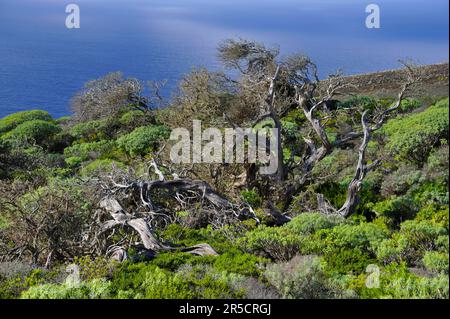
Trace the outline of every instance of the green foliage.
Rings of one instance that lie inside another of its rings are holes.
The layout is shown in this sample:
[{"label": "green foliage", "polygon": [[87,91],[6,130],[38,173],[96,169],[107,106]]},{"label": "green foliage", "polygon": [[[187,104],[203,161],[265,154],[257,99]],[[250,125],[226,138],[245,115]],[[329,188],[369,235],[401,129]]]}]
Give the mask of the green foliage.
[{"label": "green foliage", "polygon": [[246,236],[239,240],[239,244],[246,248],[248,251],[261,254],[272,259],[285,261],[289,260],[294,256],[299,253],[302,237],[298,234],[294,234],[283,227],[278,228],[261,225],[256,229],[247,233]]},{"label": "green foliage", "polygon": [[280,227],[268,227],[263,225],[247,233],[246,236],[240,239],[239,243],[248,250],[254,252],[259,253],[276,260],[288,261],[301,251],[305,253],[312,251],[318,251],[317,246],[317,242],[312,236],[322,230],[328,230],[340,224],[344,223],[344,219],[331,216],[327,216],[317,213],[304,213],[295,217],[288,223]]},{"label": "green foliage", "polygon": [[325,252],[336,248],[359,249],[363,252],[371,253],[374,252],[379,245],[384,239],[388,238],[389,232],[385,227],[372,223],[367,223],[363,222],[359,224],[342,224],[330,229],[320,230],[315,238],[318,240],[318,244],[316,248],[320,252]]},{"label": "green foliage", "polygon": [[93,176],[97,175],[101,173],[111,172],[114,168],[121,169],[125,169],[126,167],[123,163],[110,159],[98,159],[96,160],[91,162],[82,168],[80,174],[84,176]]},{"label": "green foliage", "polygon": [[154,120],[153,115],[146,113],[143,112],[139,110],[133,110],[123,114],[118,120],[118,124],[120,125],[121,131],[125,130],[123,131],[129,132],[138,127],[148,125]]},{"label": "green foliage", "polygon": [[[13,299],[19,297],[22,292],[28,289],[33,286],[44,282],[46,275],[46,273],[40,269],[37,269],[29,266],[25,268],[18,263],[2,263],[0,266],[2,268],[0,272],[0,299]],[[9,270],[9,274],[5,272],[5,267],[15,267]]]},{"label": "green foliage", "polygon": [[422,102],[420,100],[412,98],[407,98],[403,100],[402,101],[400,107],[401,112],[403,113],[410,112],[422,106]]},{"label": "green foliage", "polygon": [[49,146],[52,142],[52,137],[61,131],[60,127],[50,122],[42,120],[32,120],[20,124],[12,130],[2,136],[1,138],[10,142],[16,145],[17,144],[21,145],[24,144],[36,144],[44,146]]},{"label": "green foliage", "polygon": [[443,253],[434,251],[429,251],[427,252],[426,252],[423,258],[423,263],[427,270],[434,273],[438,273],[447,274],[448,276],[449,270],[449,255],[447,251],[447,253]]},{"label": "green foliage", "polygon": [[235,275],[214,271],[211,267],[186,265],[174,273],[160,268],[152,264],[138,263],[140,264],[129,264],[125,263],[115,273],[112,280],[112,288],[117,298],[177,299],[198,298],[234,298],[243,297],[242,292],[236,291],[232,288],[232,283],[239,278]]},{"label": "green foliage", "polygon": [[382,129],[388,136],[389,141],[386,146],[388,150],[395,154],[398,159],[423,163],[433,147],[439,143],[441,139],[448,139],[449,115],[449,110],[448,99],[445,99],[430,107],[424,111],[416,114],[412,114],[390,120]]},{"label": "green foliage", "polygon": [[189,253],[179,252],[169,252],[167,253],[161,253],[156,256],[150,263],[160,268],[165,269],[171,271],[175,271],[179,269],[182,265],[188,264],[195,263],[195,260],[200,258]]},{"label": "green foliage", "polygon": [[415,218],[415,220],[420,221],[429,221],[442,226],[448,229],[449,227],[449,206],[443,206],[435,204],[431,204],[422,208],[418,213]]},{"label": "green foliage", "polygon": [[65,161],[67,165],[71,168],[74,168],[80,166],[84,161],[82,157],[76,156],[72,156],[74,157],[69,157],[65,158]]},{"label": "green foliage", "polygon": [[225,235],[223,230],[235,231],[232,229],[228,228],[220,230],[214,230],[210,224],[207,228],[194,229],[178,224],[171,224],[162,232],[161,237],[168,241],[178,245],[189,246],[207,242],[214,250],[220,254],[225,253],[237,245]]},{"label": "green foliage", "polygon": [[377,216],[384,216],[393,221],[396,226],[399,223],[403,220],[413,218],[416,212],[417,212],[413,202],[409,197],[405,196],[394,196],[389,199],[372,204],[368,205],[369,208],[376,213]]},{"label": "green foliage", "polygon": [[427,220],[421,221],[411,220],[402,223],[400,231],[394,234],[391,239],[383,240],[377,249],[377,255],[378,259],[385,263],[400,262],[405,262],[409,265],[417,265],[427,251],[431,251],[437,248],[437,239],[441,236],[448,235],[448,230],[440,225]]},{"label": "green foliage", "polygon": [[324,259],[326,266],[326,271],[332,273],[344,274],[353,273],[360,273],[364,272],[369,264],[373,264],[374,260],[367,252],[363,252],[358,248],[335,248],[324,255]]},{"label": "green foliage", "polygon": [[26,111],[15,113],[0,119],[0,135],[1,135],[14,129],[21,124],[30,121],[40,120],[48,122],[53,120],[48,112],[39,110],[29,110],[31,111]]},{"label": "green foliage", "polygon": [[62,117],[55,119],[55,123],[57,123],[59,125],[68,125],[71,119],[71,117],[69,116],[62,116]]},{"label": "green foliage", "polygon": [[447,275],[441,275],[434,277],[422,277],[409,272],[405,264],[398,264],[394,263],[380,270],[379,284],[379,288],[369,288],[365,285],[366,275],[361,275],[359,280],[355,281],[353,286],[361,298],[399,299],[449,299],[449,280]]},{"label": "green foliage", "polygon": [[402,165],[395,171],[391,174],[387,175],[383,180],[381,187],[381,194],[385,197],[389,197],[393,195],[402,195],[406,193],[409,189],[418,183],[423,179],[423,173],[414,166],[412,165]]},{"label": "green foliage", "polygon": [[343,218],[334,216],[327,216],[323,214],[317,213],[304,213],[297,216],[284,226],[283,227],[294,234],[305,235],[309,235],[313,234],[322,229],[329,229],[346,222]]},{"label": "green foliage", "polygon": [[264,265],[269,261],[263,258],[257,257],[251,254],[245,253],[236,248],[233,248],[228,251],[216,257],[212,257],[213,261],[212,266],[218,271],[223,271],[248,276],[256,276],[260,275]]},{"label": "green foliage", "polygon": [[85,256],[81,257],[75,257],[73,263],[79,267],[79,271],[80,279],[90,282],[96,279],[100,279],[110,277],[113,271],[116,266],[114,262],[109,261],[105,258],[99,257],[94,259],[90,256]]},{"label": "green foliage", "polygon": [[105,118],[101,120],[94,120],[86,122],[82,122],[77,124],[70,129],[70,133],[74,138],[83,142],[90,142],[105,139],[108,137],[107,130],[108,126],[108,122]]},{"label": "green foliage", "polygon": [[377,106],[377,102],[375,98],[369,96],[359,95],[354,95],[345,101],[341,103],[339,107],[344,108],[358,108],[362,110],[372,110]]},{"label": "green foliage", "polygon": [[79,284],[73,284],[65,283],[60,285],[56,284],[47,284],[34,286],[22,293],[21,298],[24,299],[102,299],[109,298],[111,293],[110,289],[111,283],[105,280],[100,279],[96,279],[89,282],[82,282]]},{"label": "green foliage", "polygon": [[425,182],[419,185],[413,190],[411,191],[411,195],[415,203],[422,206],[429,205],[436,203],[442,205],[449,205],[449,197],[448,186],[444,183]]},{"label": "green foliage", "polygon": [[144,127],[140,127],[136,129],[132,132],[119,138],[117,141],[117,146],[131,156],[135,156],[139,155],[143,156],[156,149],[161,141],[169,137],[169,131],[167,127],[161,126],[148,126]]},{"label": "green foliage", "polygon": [[65,156],[69,157],[76,157],[80,158],[84,161],[91,159],[96,159],[100,157],[105,154],[109,153],[115,146],[115,142],[113,141],[102,140],[102,141],[87,143],[75,144],[69,147],[65,148],[64,152]]},{"label": "green foliage", "polygon": [[329,278],[323,268],[320,258],[313,256],[297,256],[288,262],[279,264],[272,264],[268,266],[264,274],[268,281],[275,286],[283,298],[294,299],[319,299],[336,298],[342,296],[341,292],[333,286]]},{"label": "green foliage", "polygon": [[240,194],[243,201],[249,204],[254,208],[256,208],[260,207],[262,203],[262,199],[259,195],[255,189],[251,190],[242,190]]},{"label": "green foliage", "polygon": [[215,270],[220,272],[224,271],[226,272],[250,276],[255,276],[259,275],[264,265],[268,260],[254,255],[243,252],[237,248],[231,248],[226,252],[217,256],[208,256],[200,257],[188,253],[178,252],[162,253],[157,255],[150,263],[157,266],[160,268],[172,271],[176,271],[185,265],[210,265]]}]

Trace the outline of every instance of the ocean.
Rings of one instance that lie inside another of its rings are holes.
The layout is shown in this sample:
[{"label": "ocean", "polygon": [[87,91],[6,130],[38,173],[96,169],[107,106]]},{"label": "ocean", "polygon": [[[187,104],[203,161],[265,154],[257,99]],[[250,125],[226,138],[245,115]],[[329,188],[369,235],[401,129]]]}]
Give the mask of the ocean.
[{"label": "ocean", "polygon": [[[135,77],[143,81],[168,81],[163,93],[168,99],[175,90],[181,78],[194,68],[204,66],[212,70],[223,70],[217,60],[216,49],[220,41],[229,38],[243,38],[259,41],[271,46],[279,46],[282,57],[294,52],[301,52],[310,56],[318,65],[322,76],[341,68],[346,74],[362,73],[398,67],[398,59],[408,58],[424,64],[448,61],[448,0],[442,0],[276,0],[70,0],[0,0],[0,117],[22,110],[33,109],[48,110],[55,118],[70,114],[70,99],[88,81],[115,71],[122,71],[126,77]],[[80,7],[80,29],[66,29],[66,6],[71,2]],[[376,3],[380,9],[380,28],[367,29],[366,24],[366,5]]]}]

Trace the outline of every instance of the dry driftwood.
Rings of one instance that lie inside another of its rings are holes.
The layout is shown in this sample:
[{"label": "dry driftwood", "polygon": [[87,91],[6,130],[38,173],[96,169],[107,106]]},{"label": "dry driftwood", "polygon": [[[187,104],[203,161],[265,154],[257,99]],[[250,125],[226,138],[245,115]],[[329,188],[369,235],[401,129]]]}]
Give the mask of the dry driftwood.
[{"label": "dry driftwood", "polygon": [[[119,202],[113,198],[105,198],[100,202],[100,207],[106,210],[114,218],[103,223],[102,228],[102,232],[113,228],[117,226],[128,226],[135,230],[139,235],[142,243],[146,250],[147,250],[151,253],[156,253],[166,251],[176,250],[177,248],[165,244],[158,240],[145,218],[137,218],[125,212]],[[181,251],[201,256],[212,255],[218,255],[216,251],[208,244],[199,244],[194,246],[182,248],[180,249]],[[120,261],[127,259],[126,249],[115,246],[110,252],[111,258]]]},{"label": "dry driftwood", "polygon": [[[165,196],[175,201],[182,210],[193,211],[200,209],[207,212],[212,216],[210,221],[213,226],[219,227],[243,217],[249,217],[258,220],[251,207],[247,204],[235,205],[223,196],[212,189],[207,182],[180,178],[176,174],[174,180],[166,180],[164,175],[153,160],[150,164],[158,178],[154,180],[146,180],[117,183],[112,176],[109,176],[110,184],[101,186],[106,191],[106,195],[99,206],[113,218],[102,223],[98,237],[108,231],[113,231],[117,227],[128,227],[134,230],[139,236],[142,247],[141,251],[147,256],[151,256],[160,252],[176,250],[202,256],[218,254],[210,245],[205,243],[189,247],[177,247],[164,242],[156,236],[155,231],[158,224],[155,220],[162,218],[172,222],[174,213],[171,208],[159,207],[154,196]],[[121,261],[127,259],[126,249],[122,247],[120,243],[115,243],[107,249],[108,254],[114,259]],[[131,197],[138,200],[128,211],[133,210],[129,214],[120,202],[126,203]],[[97,241],[104,246],[105,242]],[[126,241],[125,237],[122,242]]]}]

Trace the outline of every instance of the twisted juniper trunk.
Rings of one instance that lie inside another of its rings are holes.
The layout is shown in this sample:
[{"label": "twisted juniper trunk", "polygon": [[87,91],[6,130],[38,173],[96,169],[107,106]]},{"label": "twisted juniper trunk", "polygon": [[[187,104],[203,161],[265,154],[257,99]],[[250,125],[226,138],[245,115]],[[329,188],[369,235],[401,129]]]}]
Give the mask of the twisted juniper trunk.
[{"label": "twisted juniper trunk", "polygon": [[[144,218],[136,218],[129,214],[127,214],[117,200],[112,198],[107,198],[101,201],[100,206],[104,209],[109,212],[113,219],[105,222],[102,226],[102,233],[118,225],[126,225],[131,227],[139,234],[142,243],[146,250],[148,250],[151,254],[166,251],[173,251],[178,249],[181,251],[201,256],[212,255],[218,255],[216,251],[208,244],[200,244],[188,247],[173,247],[165,244],[156,238],[152,229]],[[114,248],[112,257],[120,261],[127,259],[127,255],[125,249],[118,247]]]}]

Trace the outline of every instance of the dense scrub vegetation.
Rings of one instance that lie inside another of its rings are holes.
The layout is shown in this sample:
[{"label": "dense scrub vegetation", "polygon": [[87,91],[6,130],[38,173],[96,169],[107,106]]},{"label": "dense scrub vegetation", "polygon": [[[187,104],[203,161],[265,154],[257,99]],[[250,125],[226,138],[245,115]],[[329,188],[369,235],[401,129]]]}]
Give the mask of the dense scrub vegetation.
[{"label": "dense scrub vegetation", "polygon": [[[225,76],[197,69],[181,83],[181,91],[166,109],[145,108],[156,101],[135,95],[137,82],[114,74],[90,83],[74,100],[74,116],[55,120],[45,111],[26,111],[10,115],[0,120],[0,298],[449,298],[449,252],[448,133],[449,101],[447,97],[429,105],[417,99],[405,99],[399,109],[375,135],[366,148],[369,158],[382,158],[381,165],[364,178],[355,212],[348,218],[319,212],[316,193],[321,193],[329,204],[339,208],[345,201],[348,187],[352,179],[359,145],[352,142],[341,144],[312,169],[311,181],[293,194],[287,203],[268,182],[236,184],[236,177],[242,172],[231,164],[218,175],[216,165],[199,165],[193,168],[196,177],[207,181],[228,198],[250,204],[258,218],[249,218],[221,225],[211,225],[200,209],[196,212],[177,210],[171,222],[159,222],[155,227],[158,237],[178,248],[207,242],[219,255],[197,256],[177,249],[148,257],[136,248],[129,248],[125,262],[112,261],[102,253],[80,244],[104,217],[99,205],[102,194],[94,182],[117,171],[131,175],[147,174],[149,160],[162,155],[161,147],[167,140],[171,129],[183,123],[188,127],[192,118],[199,118],[211,125],[223,120],[220,108],[227,107],[229,118],[239,124],[255,107],[253,90],[230,89],[224,86]],[[304,113],[295,108],[281,115],[285,164],[299,156],[295,149],[302,137],[309,134]],[[367,109],[391,105],[394,100],[355,96],[336,102],[335,108],[347,109],[356,106]],[[331,139],[335,138],[354,121],[353,114],[339,113],[328,132]],[[291,221],[279,225],[268,212],[271,203]],[[128,231],[123,226],[109,235],[117,241]],[[92,96],[92,90],[99,83],[105,84],[100,96]],[[139,239],[134,235],[125,239],[130,243]],[[234,52],[221,51],[226,59]]]}]

